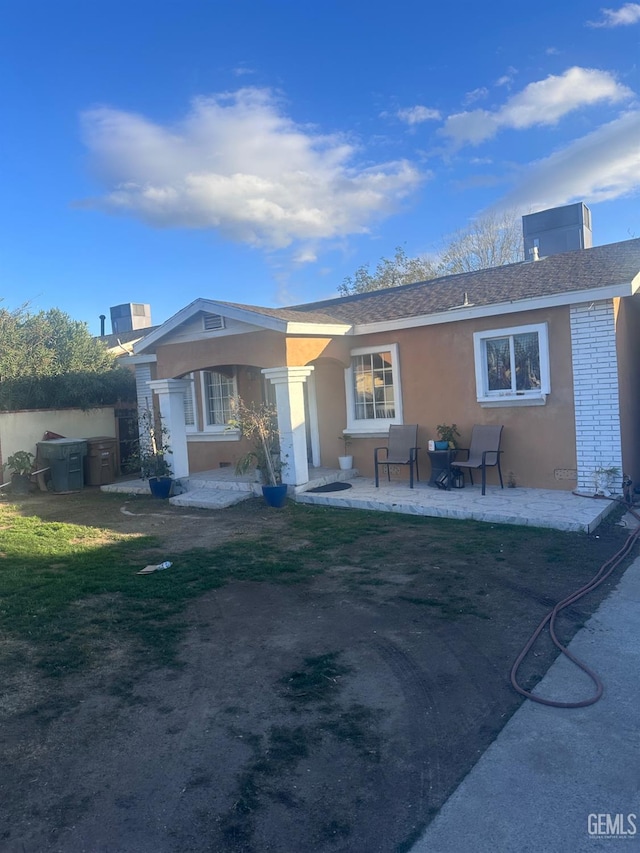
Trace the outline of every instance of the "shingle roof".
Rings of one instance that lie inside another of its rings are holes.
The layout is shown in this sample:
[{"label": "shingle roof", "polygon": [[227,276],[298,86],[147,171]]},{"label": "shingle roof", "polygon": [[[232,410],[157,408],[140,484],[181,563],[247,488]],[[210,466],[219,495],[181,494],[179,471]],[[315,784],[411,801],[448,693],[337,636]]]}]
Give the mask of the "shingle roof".
[{"label": "shingle roof", "polygon": [[149,335],[161,326],[158,325],[141,328],[140,329],[100,336],[96,336],[98,340],[103,341],[110,350],[120,346],[125,350],[130,350],[131,346],[126,345],[132,345]]},{"label": "shingle roof", "polygon": [[538,261],[525,262],[440,278],[368,293],[276,309],[230,303],[224,303],[288,321],[323,323],[365,324],[440,313],[463,305],[466,296],[468,303],[479,306],[513,302],[630,283],[640,272],[640,238],[627,241],[549,256]]}]

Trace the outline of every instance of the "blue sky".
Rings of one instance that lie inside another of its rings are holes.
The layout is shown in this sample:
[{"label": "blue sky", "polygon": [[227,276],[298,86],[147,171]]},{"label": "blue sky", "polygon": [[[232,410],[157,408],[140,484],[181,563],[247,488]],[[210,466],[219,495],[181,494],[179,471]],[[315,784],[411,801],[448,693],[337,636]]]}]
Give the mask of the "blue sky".
[{"label": "blue sky", "polygon": [[28,300],[33,311],[57,306],[99,333],[99,315],[121,302],[149,302],[157,324],[199,296],[272,306],[336,296],[337,286],[363,262],[374,264],[401,244],[409,255],[436,254],[447,236],[487,210],[527,212],[583,199],[592,208],[595,245],[640,236],[640,2],[606,6],[590,0],[445,4],[333,0],[283,2],[170,0],[5,0],[0,13],[0,75],[2,86],[0,266],[2,304],[13,309]]}]

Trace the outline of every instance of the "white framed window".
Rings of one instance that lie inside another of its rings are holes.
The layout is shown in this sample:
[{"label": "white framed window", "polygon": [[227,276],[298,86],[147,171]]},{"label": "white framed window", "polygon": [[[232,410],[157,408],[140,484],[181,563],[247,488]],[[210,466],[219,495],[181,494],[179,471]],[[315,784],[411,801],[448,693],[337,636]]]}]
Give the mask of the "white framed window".
[{"label": "white framed window", "polygon": [[398,344],[358,348],[351,350],[351,365],[345,371],[347,410],[347,431],[352,435],[377,433],[386,434],[389,425],[402,423],[402,404],[398,350]]},{"label": "white framed window", "polygon": [[547,323],[541,323],[474,333],[474,350],[477,396],[478,402],[485,406],[543,405],[550,390],[550,374]]},{"label": "white framed window", "polygon": [[203,427],[205,432],[218,432],[223,433],[231,416],[231,399],[237,395],[237,384],[234,370],[223,371],[213,370],[201,371],[203,414]]}]

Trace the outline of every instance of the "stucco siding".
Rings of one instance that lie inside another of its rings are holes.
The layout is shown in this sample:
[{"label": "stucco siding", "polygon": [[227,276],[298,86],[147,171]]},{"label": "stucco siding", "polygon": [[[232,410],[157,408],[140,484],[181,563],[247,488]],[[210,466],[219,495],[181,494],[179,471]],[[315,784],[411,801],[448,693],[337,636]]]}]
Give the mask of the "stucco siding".
[{"label": "stucco siding", "polygon": [[260,367],[276,367],[284,365],[286,357],[285,338],[281,333],[267,331],[237,335],[236,337],[228,336],[196,341],[159,346],[157,350],[157,370],[158,378],[173,378],[182,376],[195,370],[210,368],[221,365],[254,365]]},{"label": "stucco siding", "polygon": [[[436,427],[442,423],[456,423],[461,434],[459,445],[468,448],[473,424],[500,424],[504,425],[502,469],[505,475],[511,471],[517,485],[540,488],[575,489],[576,450],[574,434],[573,379],[571,361],[571,343],[568,308],[557,308],[510,315],[507,325],[503,316],[352,338],[354,347],[398,343],[405,423],[418,423],[423,476],[430,474],[426,449],[428,440],[437,438]],[[477,401],[474,366],[473,332],[543,322],[548,323],[551,372],[551,392],[544,406],[506,406],[498,408],[484,408]],[[356,466],[366,475],[373,475],[373,447],[385,443],[378,438],[355,438],[352,448]],[[489,471],[489,482],[497,482],[497,472]]]},{"label": "stucco siding", "polygon": [[[365,335],[334,338],[286,336],[269,331],[158,347],[158,377],[174,377],[216,365],[253,365],[259,367],[312,364],[315,368],[321,465],[335,467],[342,447],[338,437],[346,427],[345,369],[350,363],[350,349],[369,346],[397,344],[402,394],[404,423],[418,423],[423,478],[430,476],[426,450],[428,439],[437,438],[436,428],[439,423],[456,423],[462,435],[458,444],[468,447],[473,424],[503,424],[503,473],[511,472],[518,486],[565,489],[575,488],[576,455],[571,336],[568,307],[559,307],[500,316]],[[548,326],[551,390],[545,405],[487,408],[478,403],[475,378],[473,332],[544,322]],[[215,467],[222,462],[234,463],[241,452],[240,442],[206,441],[189,437],[189,464],[193,472]],[[351,448],[357,466],[364,475],[373,475],[373,448],[385,442],[379,436],[354,438]],[[260,385],[249,384],[244,371],[238,370],[239,392],[248,399],[260,399]],[[489,471],[489,482],[497,482],[496,471]]]}]

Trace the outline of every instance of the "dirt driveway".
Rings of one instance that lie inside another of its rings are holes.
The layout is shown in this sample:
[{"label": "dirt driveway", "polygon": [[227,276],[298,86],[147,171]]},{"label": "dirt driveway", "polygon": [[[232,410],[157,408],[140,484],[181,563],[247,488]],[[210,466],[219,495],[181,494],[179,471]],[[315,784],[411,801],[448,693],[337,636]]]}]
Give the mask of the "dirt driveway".
[{"label": "dirt driveway", "polygon": [[[163,541],[157,556],[174,560],[173,577],[179,584],[181,555],[196,547],[216,549],[221,542],[246,539],[266,528],[276,534],[282,553],[316,562],[313,574],[295,583],[234,581],[197,597],[183,614],[184,632],[176,665],[158,668],[115,634],[102,661],[84,671],[53,680],[24,667],[3,701],[0,842],[2,853],[175,853],[297,851],[367,853],[406,851],[521,703],[507,682],[510,665],[535,625],[555,601],[586,581],[622,542],[623,531],[603,527],[596,537],[417,519],[400,523],[394,517],[338,511],[293,506],[282,512],[265,509],[257,499],[221,512],[179,510],[144,499],[101,502],[96,494],[80,498],[33,497],[25,511],[48,519],[98,525],[108,533],[153,533]],[[564,623],[567,639],[597,605],[605,590],[569,611]],[[533,682],[547,670],[553,655],[544,643],[523,674]],[[379,530],[380,547],[367,550],[358,529]],[[118,602],[93,600],[82,605],[96,613]],[[327,543],[319,552],[313,542],[320,523]]]}]

